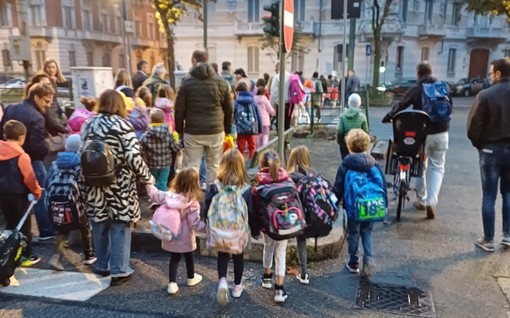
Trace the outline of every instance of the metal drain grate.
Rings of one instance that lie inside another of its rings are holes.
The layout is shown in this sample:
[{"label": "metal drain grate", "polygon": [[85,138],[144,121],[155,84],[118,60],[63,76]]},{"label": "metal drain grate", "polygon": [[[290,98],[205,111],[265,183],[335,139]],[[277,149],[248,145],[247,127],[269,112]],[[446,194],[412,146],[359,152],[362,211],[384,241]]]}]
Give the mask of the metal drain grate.
[{"label": "metal drain grate", "polygon": [[422,317],[436,317],[432,297],[430,293],[413,287],[378,283],[374,283],[364,279],[360,279],[356,293],[355,306],[361,309],[366,309],[404,315]]}]

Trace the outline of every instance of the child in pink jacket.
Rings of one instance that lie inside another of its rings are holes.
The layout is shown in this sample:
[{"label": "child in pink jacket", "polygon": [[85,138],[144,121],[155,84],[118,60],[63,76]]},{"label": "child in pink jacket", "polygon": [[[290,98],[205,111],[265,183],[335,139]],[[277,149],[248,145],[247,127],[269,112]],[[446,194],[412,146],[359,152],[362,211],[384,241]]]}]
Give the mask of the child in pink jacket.
[{"label": "child in pink jacket", "polygon": [[196,285],[202,281],[202,276],[194,272],[194,266],[193,253],[197,248],[196,244],[195,231],[202,231],[205,227],[205,223],[200,220],[200,201],[203,194],[199,186],[199,174],[194,168],[188,168],[179,172],[175,177],[171,184],[168,192],[158,190],[152,185],[147,185],[147,191],[151,201],[161,205],[158,209],[162,209],[167,210],[169,214],[171,209],[175,209],[180,211],[181,221],[179,236],[169,241],[162,240],[162,248],[170,253],[169,276],[168,293],[172,295],[177,293],[179,288],[176,283],[177,275],[177,270],[180,260],[182,254],[185,258],[187,271],[187,285],[192,286]]},{"label": "child in pink jacket", "polygon": [[96,106],[96,100],[92,97],[80,97],[80,101],[84,107],[79,108],[74,111],[70,117],[67,122],[67,128],[71,135],[72,134],[80,133],[81,128],[84,122],[91,118],[95,115],[94,110]]},{"label": "child in pink jacket", "polygon": [[262,133],[258,135],[257,144],[257,148],[258,148],[268,143],[269,139],[270,129],[271,124],[270,120],[270,116],[275,116],[275,111],[267,97],[265,95],[265,87],[260,85],[257,89],[257,94],[254,98],[254,100],[257,105],[258,106],[262,121]]}]

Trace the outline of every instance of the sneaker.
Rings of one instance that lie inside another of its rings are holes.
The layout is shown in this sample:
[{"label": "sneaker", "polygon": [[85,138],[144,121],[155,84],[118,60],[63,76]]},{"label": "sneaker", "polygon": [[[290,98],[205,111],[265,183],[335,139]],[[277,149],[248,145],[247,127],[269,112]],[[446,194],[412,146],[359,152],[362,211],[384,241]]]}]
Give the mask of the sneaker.
[{"label": "sneaker", "polygon": [[419,210],[424,211],[426,210],[426,206],[421,202],[422,201],[416,200],[413,205],[414,205],[415,208]]},{"label": "sneaker", "polygon": [[30,267],[40,262],[41,258],[35,255],[33,255],[28,258],[26,257],[22,257],[21,260],[21,267]]},{"label": "sneaker", "polygon": [[494,252],[495,248],[494,247],[494,241],[492,240],[489,241],[484,238],[485,237],[481,237],[475,241],[475,244],[482,249],[488,252]]},{"label": "sneaker", "polygon": [[188,277],[187,281],[187,285],[191,287],[192,286],[194,286],[201,282],[203,278],[202,276],[196,273],[195,273],[193,278],[189,279]]},{"label": "sneaker", "polygon": [[172,295],[177,293],[179,289],[177,284],[174,282],[170,282],[168,285],[168,286],[167,290],[168,294]]},{"label": "sneaker", "polygon": [[117,286],[121,285],[125,283],[131,279],[133,275],[131,274],[127,276],[117,277],[112,277],[111,279],[110,286]]},{"label": "sneaker", "polygon": [[510,236],[504,236],[501,242],[501,244],[506,246],[510,246]]},{"label": "sneaker", "polygon": [[47,241],[55,238],[57,236],[55,235],[52,235],[48,236],[40,236],[38,237],[38,241]]},{"label": "sneaker", "polygon": [[349,271],[351,273],[355,274],[359,274],[360,270],[359,269],[359,264],[357,263],[349,264],[351,263],[346,263],[346,267]]},{"label": "sneaker", "polygon": [[427,219],[434,219],[436,214],[436,207],[434,206],[426,206],[427,215]]},{"label": "sneaker", "polygon": [[296,278],[297,276],[297,278],[300,282],[302,284],[309,284],[309,276],[310,275],[306,274],[303,276],[302,277],[301,273],[297,273]]},{"label": "sneaker", "polygon": [[276,286],[275,284],[275,292],[274,301],[277,303],[282,303],[286,300],[288,295],[287,294],[283,287],[284,286]]},{"label": "sneaker", "polygon": [[229,301],[228,298],[228,286],[225,278],[221,278],[219,282],[217,294],[217,303],[223,306],[227,305]]},{"label": "sneaker", "polygon": [[94,274],[104,277],[110,276],[110,271],[108,270],[104,270],[94,269],[93,272]]},{"label": "sneaker", "polygon": [[97,260],[97,257],[93,255],[91,256],[85,257],[85,259],[81,262],[85,265],[90,265],[94,264]]},{"label": "sneaker", "polygon": [[262,283],[262,287],[267,289],[271,289],[272,287],[272,277],[273,277],[272,273],[268,274],[263,273]]},{"label": "sneaker", "polygon": [[374,261],[371,259],[365,262],[364,261],[363,267],[361,272],[361,276],[364,277],[370,277],[373,273],[376,267]]},{"label": "sneaker", "polygon": [[233,299],[234,298],[240,298],[244,288],[242,284],[238,284],[240,285],[234,285],[232,292]]},{"label": "sneaker", "polygon": [[49,265],[55,270],[59,271],[63,271],[64,269],[63,265],[61,261],[61,255],[59,254],[53,254],[50,258],[48,262]]}]

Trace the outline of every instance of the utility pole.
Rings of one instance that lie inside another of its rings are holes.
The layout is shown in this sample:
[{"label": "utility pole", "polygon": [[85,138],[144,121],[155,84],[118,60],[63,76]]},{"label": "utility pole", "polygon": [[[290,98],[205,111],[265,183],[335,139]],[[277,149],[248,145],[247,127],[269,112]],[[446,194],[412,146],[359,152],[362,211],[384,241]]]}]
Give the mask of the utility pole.
[{"label": "utility pole", "polygon": [[348,6],[348,2],[349,1],[345,0],[343,2],[343,41],[341,61],[341,97],[340,95],[341,101],[341,109],[344,109],[345,103],[346,82],[345,77],[345,58],[347,54],[346,46],[347,44],[347,28]]},{"label": "utility pole", "polygon": [[350,70],[354,69],[354,63],[356,34],[356,19],[352,18],[350,19],[349,38],[349,49],[347,55],[348,53],[348,70]]},{"label": "utility pole", "polygon": [[28,4],[26,0],[16,0],[16,8],[19,32],[24,41],[28,42],[27,48],[28,50],[27,55],[30,59],[22,61],[24,70],[25,80],[28,83],[31,71],[30,69],[31,65],[31,49],[30,36],[28,26],[28,15],[27,11],[28,7]]},{"label": "utility pole", "polygon": [[207,0],[203,0],[203,45],[205,50],[208,51],[208,2]]},{"label": "utility pole", "polygon": [[122,9],[123,27],[122,25],[123,40],[125,64],[127,70],[129,74],[132,74],[131,55],[130,57],[131,52],[130,45],[129,35],[126,29],[127,19],[127,8],[126,1],[129,1],[127,0],[121,0],[122,2]]},{"label": "utility pole", "polygon": [[286,52],[285,54],[284,33],[285,5],[282,0],[280,7],[280,21],[279,44],[279,87],[278,120],[278,128],[277,132],[278,138],[278,152],[282,163],[285,164],[285,140],[284,136],[285,128],[285,65],[285,60]]}]

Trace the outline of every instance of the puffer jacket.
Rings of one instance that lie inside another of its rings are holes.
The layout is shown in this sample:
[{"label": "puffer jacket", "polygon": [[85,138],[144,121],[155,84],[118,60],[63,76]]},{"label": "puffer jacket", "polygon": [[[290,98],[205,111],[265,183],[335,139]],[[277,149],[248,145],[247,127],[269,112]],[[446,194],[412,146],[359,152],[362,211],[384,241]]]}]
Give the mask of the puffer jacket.
[{"label": "puffer jacket", "polygon": [[178,90],[175,105],[175,129],[180,134],[185,133],[193,135],[208,135],[223,133],[230,134],[233,118],[233,103],[228,85],[215,71],[213,67],[205,63],[197,63],[182,80]]},{"label": "puffer jacket", "polygon": [[182,147],[175,140],[173,134],[169,132],[168,126],[164,124],[151,124],[149,129],[141,136],[140,141],[143,156],[147,164],[151,168],[161,168],[170,167],[172,164],[172,153],[177,153]]},{"label": "puffer jacket", "polygon": [[81,129],[82,126],[85,121],[91,118],[95,115],[95,113],[86,109],[85,107],[81,107],[73,112],[67,122],[67,127],[70,133],[73,134],[80,133]]},{"label": "puffer jacket", "polygon": [[136,186],[137,178],[143,183],[154,182],[149,170],[143,159],[140,150],[140,146],[130,123],[125,119],[117,115],[98,114],[83,125],[81,135],[82,147],[95,136],[105,141],[111,147],[115,165],[118,169],[116,182],[108,186],[94,187],[85,185],[81,177],[79,181],[80,190],[85,202],[85,209],[90,219],[97,223],[110,219],[115,221],[130,222],[136,222],[140,220],[140,208]]},{"label": "puffer jacket", "polygon": [[345,142],[345,137],[351,129],[360,128],[369,134],[367,120],[365,114],[361,113],[359,109],[349,108],[341,114],[339,122],[337,128],[337,143],[339,144]]},{"label": "puffer jacket", "polygon": [[147,187],[149,198],[153,202],[161,205],[158,210],[162,209],[163,212],[170,213],[169,210],[172,209],[179,210],[181,217],[181,231],[178,237],[177,237],[171,241],[162,241],[162,248],[167,251],[177,253],[184,253],[193,252],[197,247],[195,233],[197,231],[202,231],[205,227],[205,223],[200,220],[200,205],[198,201],[194,200],[189,201],[184,196],[173,193],[171,194],[164,191],[157,190],[157,188],[153,186]]},{"label": "puffer jacket", "polygon": [[[238,98],[236,100],[234,106],[234,118],[236,129],[237,135],[257,135],[262,133],[262,119],[260,113],[259,107],[255,104],[253,94],[248,91],[239,92]],[[246,127],[246,123],[242,124],[240,122],[240,113],[246,109],[246,106],[249,106],[252,105],[255,112],[252,116],[255,116],[257,120],[257,127],[253,127],[252,126]],[[257,131],[253,131],[257,128]]]},{"label": "puffer jacket", "polygon": [[162,84],[170,84],[166,81],[154,76],[150,76],[150,77],[146,79],[143,83],[143,86],[145,86],[149,88],[151,92],[152,98],[152,105],[149,106],[154,106],[158,92],[159,86]]}]

